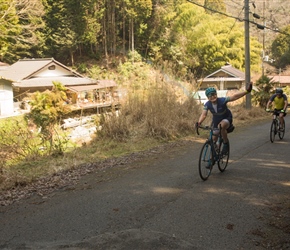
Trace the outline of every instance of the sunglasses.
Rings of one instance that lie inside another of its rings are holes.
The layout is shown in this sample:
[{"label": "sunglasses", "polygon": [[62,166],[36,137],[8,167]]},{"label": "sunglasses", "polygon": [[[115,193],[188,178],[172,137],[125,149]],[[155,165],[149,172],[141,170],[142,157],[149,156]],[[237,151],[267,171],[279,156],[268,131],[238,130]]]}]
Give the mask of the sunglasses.
[{"label": "sunglasses", "polygon": [[210,93],[208,96],[208,98],[218,95],[215,93]]}]

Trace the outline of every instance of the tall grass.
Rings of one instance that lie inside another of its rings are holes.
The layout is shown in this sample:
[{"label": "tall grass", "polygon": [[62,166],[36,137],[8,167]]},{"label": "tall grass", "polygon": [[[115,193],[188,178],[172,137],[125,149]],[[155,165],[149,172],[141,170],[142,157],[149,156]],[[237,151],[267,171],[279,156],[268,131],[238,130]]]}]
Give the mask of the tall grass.
[{"label": "tall grass", "polygon": [[162,82],[154,82],[146,90],[134,91],[129,93],[126,100],[122,105],[122,107],[119,113],[104,118],[101,125],[103,129],[99,133],[99,137],[123,140],[127,140],[133,137],[151,137],[160,140],[171,140],[186,135],[193,132],[194,124],[200,113],[200,109],[201,107],[193,98],[184,96],[181,99],[175,87],[170,84]]}]

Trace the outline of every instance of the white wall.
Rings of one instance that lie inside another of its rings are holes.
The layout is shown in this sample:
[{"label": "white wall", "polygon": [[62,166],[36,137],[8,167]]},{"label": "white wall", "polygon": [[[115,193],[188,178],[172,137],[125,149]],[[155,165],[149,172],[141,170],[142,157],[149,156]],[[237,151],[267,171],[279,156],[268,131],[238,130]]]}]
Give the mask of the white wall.
[{"label": "white wall", "polygon": [[0,114],[1,116],[12,115],[14,113],[13,98],[13,92],[4,90],[0,90]]}]

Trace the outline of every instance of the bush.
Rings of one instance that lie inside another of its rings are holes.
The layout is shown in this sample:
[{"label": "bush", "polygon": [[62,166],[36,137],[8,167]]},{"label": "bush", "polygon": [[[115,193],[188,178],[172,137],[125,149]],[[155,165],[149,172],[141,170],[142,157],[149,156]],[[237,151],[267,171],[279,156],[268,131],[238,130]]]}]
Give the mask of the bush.
[{"label": "bush", "polygon": [[272,82],[270,78],[266,76],[262,76],[262,77],[258,79],[255,85],[257,87],[258,91],[253,90],[253,102],[263,108],[265,108],[273,90],[275,85],[277,84],[276,82]]}]

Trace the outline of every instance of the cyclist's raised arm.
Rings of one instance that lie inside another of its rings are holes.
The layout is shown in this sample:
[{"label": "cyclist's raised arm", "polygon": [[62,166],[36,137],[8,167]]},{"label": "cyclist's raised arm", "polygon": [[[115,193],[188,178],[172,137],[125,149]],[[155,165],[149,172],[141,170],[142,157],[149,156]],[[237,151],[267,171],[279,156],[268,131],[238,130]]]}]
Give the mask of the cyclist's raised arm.
[{"label": "cyclist's raised arm", "polygon": [[246,91],[239,92],[234,94],[234,95],[228,97],[228,102],[231,102],[236,100],[244,96],[252,91],[252,83],[250,83],[247,89],[246,90]]}]

